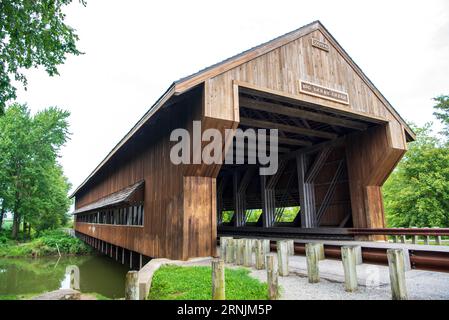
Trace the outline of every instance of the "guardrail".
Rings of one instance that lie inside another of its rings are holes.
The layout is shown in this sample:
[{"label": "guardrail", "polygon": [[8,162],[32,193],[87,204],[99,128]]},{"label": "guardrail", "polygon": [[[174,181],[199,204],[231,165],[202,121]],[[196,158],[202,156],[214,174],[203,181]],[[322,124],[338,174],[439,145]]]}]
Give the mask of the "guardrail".
[{"label": "guardrail", "polygon": [[348,229],[348,233],[355,236],[370,235],[377,235],[390,236],[393,242],[398,242],[407,243],[407,237],[411,237],[411,242],[416,245],[419,241],[419,237],[424,237],[424,244],[430,244],[431,240],[430,237],[434,238],[434,242],[438,245],[442,245],[443,243],[442,237],[446,237],[449,236],[449,228],[378,228],[372,229],[352,228]]}]

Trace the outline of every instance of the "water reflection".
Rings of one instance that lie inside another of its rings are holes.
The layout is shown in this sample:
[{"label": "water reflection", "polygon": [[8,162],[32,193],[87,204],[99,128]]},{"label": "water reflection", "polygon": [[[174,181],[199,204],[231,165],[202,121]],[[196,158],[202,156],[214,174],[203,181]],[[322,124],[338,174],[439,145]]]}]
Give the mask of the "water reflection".
[{"label": "water reflection", "polygon": [[53,258],[25,259],[0,259],[0,295],[18,295],[34,293],[40,293],[55,290],[62,288],[70,288],[70,283],[75,279],[69,275],[77,268],[79,271],[79,283],[80,291],[86,293],[95,292],[109,298],[120,298],[124,296],[124,284],[127,267],[122,265],[107,257],[98,255],[90,256]]}]

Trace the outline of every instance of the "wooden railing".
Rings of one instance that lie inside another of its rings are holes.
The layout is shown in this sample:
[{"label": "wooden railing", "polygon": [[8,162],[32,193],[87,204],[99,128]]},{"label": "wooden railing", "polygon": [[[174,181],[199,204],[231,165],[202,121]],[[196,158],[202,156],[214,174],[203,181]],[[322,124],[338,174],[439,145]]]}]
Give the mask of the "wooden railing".
[{"label": "wooden railing", "polygon": [[390,241],[397,243],[408,243],[409,239],[412,244],[418,244],[422,238],[424,244],[428,245],[432,243],[432,242],[437,245],[443,245],[444,243],[443,237],[449,237],[449,228],[396,228],[374,229],[368,229],[352,228],[348,230],[349,234],[356,236],[367,235],[379,235],[388,236]]}]

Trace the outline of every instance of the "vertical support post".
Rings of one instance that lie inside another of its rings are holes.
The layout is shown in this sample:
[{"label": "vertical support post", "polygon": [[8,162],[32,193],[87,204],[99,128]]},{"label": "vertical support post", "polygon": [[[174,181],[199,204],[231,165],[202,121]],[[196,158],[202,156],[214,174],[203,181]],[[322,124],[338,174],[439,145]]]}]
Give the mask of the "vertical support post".
[{"label": "vertical support post", "polygon": [[319,271],[319,258],[317,252],[317,244],[312,243],[308,243],[307,242],[306,247],[307,267],[309,284],[310,283],[316,283],[320,282]]},{"label": "vertical support post", "polygon": [[221,259],[216,259],[212,261],[212,300],[225,300],[225,272],[224,261]]},{"label": "vertical support post", "polygon": [[273,189],[267,188],[267,176],[263,175],[260,176],[261,182],[261,188],[262,210],[262,220],[264,228],[273,227],[275,220],[275,193]]},{"label": "vertical support post", "polygon": [[352,292],[356,291],[358,287],[356,267],[356,252],[355,247],[343,246],[341,249],[342,263],[343,263],[345,278],[345,290],[348,292]]},{"label": "vertical support post", "polygon": [[226,258],[226,242],[231,239],[234,239],[231,237],[221,237],[220,240],[220,256],[224,261]]},{"label": "vertical support post", "polygon": [[288,256],[288,245],[287,241],[277,241],[277,251],[278,261],[279,271],[279,275],[283,277],[289,275]]},{"label": "vertical support post", "polygon": [[293,256],[295,255],[294,244],[294,240],[287,240],[288,248],[288,254],[289,256]]},{"label": "vertical support post", "polygon": [[234,211],[235,220],[234,218],[234,224],[236,227],[240,227],[244,226],[245,222],[243,203],[244,201],[244,195],[240,194],[239,191],[239,173],[236,171],[234,171],[233,178],[233,189]]},{"label": "vertical support post", "polygon": [[115,251],[116,255],[115,253],[116,257],[117,258],[115,258],[117,262],[118,260],[118,246],[115,246]]},{"label": "vertical support post", "polygon": [[412,243],[414,244],[418,244],[419,242],[419,236],[418,235],[414,235],[412,239]]},{"label": "vertical support post", "polygon": [[317,227],[317,224],[315,212],[315,198],[314,187],[313,183],[306,183],[305,178],[307,170],[306,158],[306,154],[300,154],[296,156],[298,179],[298,185],[300,205],[300,209],[302,214],[301,219],[301,224],[302,228],[313,228]]},{"label": "vertical support post", "polygon": [[125,263],[125,250],[126,249],[122,248],[122,262],[123,266]]},{"label": "vertical support post", "polygon": [[126,274],[125,289],[125,300],[139,300],[138,276],[138,271],[130,271]]},{"label": "vertical support post", "polygon": [[269,254],[271,251],[271,247],[270,240],[268,239],[264,239],[263,241],[263,245],[265,249],[265,254]]},{"label": "vertical support post", "polygon": [[236,242],[236,264],[239,265],[243,265],[244,261],[244,245],[245,239],[237,239]]},{"label": "vertical support post", "polygon": [[228,239],[226,242],[226,255],[225,259],[226,263],[235,263],[235,245],[234,245],[236,240],[232,239]]},{"label": "vertical support post", "polygon": [[278,298],[278,272],[277,267],[275,261],[275,255],[273,254],[267,254],[266,257],[267,274],[268,294],[268,299],[271,300],[277,300]]},{"label": "vertical support post", "polygon": [[129,268],[132,269],[133,267],[133,253],[130,249],[129,251]]},{"label": "vertical support post", "polygon": [[392,295],[392,300],[408,300],[406,285],[405,272],[405,265],[404,254],[403,250],[399,249],[388,249],[387,252],[389,267],[390,279]]},{"label": "vertical support post", "polygon": [[324,245],[323,243],[315,243],[315,248],[317,251],[317,257],[319,261],[325,260],[325,256]]},{"label": "vertical support post", "polygon": [[401,241],[401,243],[405,244],[407,242],[406,237],[405,235],[401,235],[400,237]]},{"label": "vertical support post", "polygon": [[251,267],[252,263],[252,240],[250,239],[245,239],[244,244],[244,256],[243,265],[247,267]]},{"label": "vertical support post", "polygon": [[[442,240],[441,236],[435,236],[435,244],[437,245],[441,245],[442,241]],[[435,229],[440,229],[437,227],[435,227]]]},{"label": "vertical support post", "polygon": [[142,254],[139,254],[139,270],[142,269],[143,263],[143,258]]},{"label": "vertical support post", "polygon": [[264,245],[262,240],[256,240],[255,247],[255,262],[256,268],[257,270],[261,270],[265,268],[265,250]]},{"label": "vertical support post", "polygon": [[429,236],[425,236],[424,239],[424,245],[429,245],[430,241],[430,237]]}]

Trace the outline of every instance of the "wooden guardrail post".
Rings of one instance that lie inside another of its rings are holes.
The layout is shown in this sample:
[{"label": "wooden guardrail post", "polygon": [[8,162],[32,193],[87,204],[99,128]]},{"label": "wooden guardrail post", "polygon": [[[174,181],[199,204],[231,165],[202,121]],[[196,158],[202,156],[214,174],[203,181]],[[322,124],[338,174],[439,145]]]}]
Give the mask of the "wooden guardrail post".
[{"label": "wooden guardrail post", "polygon": [[317,252],[317,244],[313,243],[307,243],[305,247],[306,248],[307,266],[308,277],[309,283],[317,283],[320,281],[319,272],[319,258]]},{"label": "wooden guardrail post", "polygon": [[349,246],[342,246],[341,249],[342,263],[343,263],[345,278],[345,290],[348,292],[352,292],[356,291],[358,287],[356,267],[356,248]]},{"label": "wooden guardrail post", "polygon": [[226,242],[226,255],[225,259],[226,263],[235,263],[235,255],[236,251],[235,248],[235,244],[236,240],[232,239],[227,239]]},{"label": "wooden guardrail post", "polygon": [[138,271],[130,271],[126,274],[125,287],[125,300],[139,300],[139,296],[138,275]]},{"label": "wooden guardrail post", "polygon": [[212,261],[212,300],[225,300],[225,272],[224,261],[221,259],[216,259]]},{"label": "wooden guardrail post", "polygon": [[276,264],[275,255],[273,254],[267,254],[266,257],[267,280],[268,290],[268,299],[271,300],[277,300],[278,298],[278,272]]},{"label": "wooden guardrail post", "polygon": [[256,268],[257,270],[261,270],[265,268],[265,250],[264,245],[262,240],[256,240],[255,247],[255,262]]},{"label": "wooden guardrail post", "polygon": [[408,299],[406,287],[405,270],[405,263],[404,254],[403,250],[399,249],[388,249],[387,252],[389,267],[390,278],[392,297],[393,300],[406,300]]},{"label": "wooden guardrail post", "polygon": [[429,245],[430,241],[430,237],[429,236],[425,236],[424,239],[424,245]]},{"label": "wooden guardrail post", "polygon": [[316,247],[318,259],[320,261],[325,260],[325,256],[324,245],[323,243],[316,243]]},{"label": "wooden guardrail post", "polygon": [[246,267],[251,267],[252,263],[252,240],[250,239],[245,239],[244,246],[244,256],[243,265]]},{"label": "wooden guardrail post", "polygon": [[220,256],[224,261],[226,257],[226,244],[227,240],[232,239],[234,239],[231,237],[220,237]]},{"label": "wooden guardrail post", "polygon": [[294,244],[294,240],[287,240],[288,248],[288,255],[290,256],[294,256],[295,254]]},{"label": "wooden guardrail post", "polygon": [[287,241],[277,241],[277,251],[278,261],[279,271],[279,275],[284,277],[289,275],[289,271],[288,260],[289,258],[288,245]]},{"label": "wooden guardrail post", "polygon": [[271,252],[271,247],[270,240],[268,239],[264,239],[263,241],[265,253],[268,254]]},{"label": "wooden guardrail post", "polygon": [[237,239],[236,242],[236,264],[239,265],[243,265],[244,257],[244,245],[245,239]]},{"label": "wooden guardrail post", "polygon": [[[435,236],[435,244],[437,245],[441,245],[442,241],[442,240],[441,236]],[[435,227],[435,229],[440,229],[437,227]]]}]

